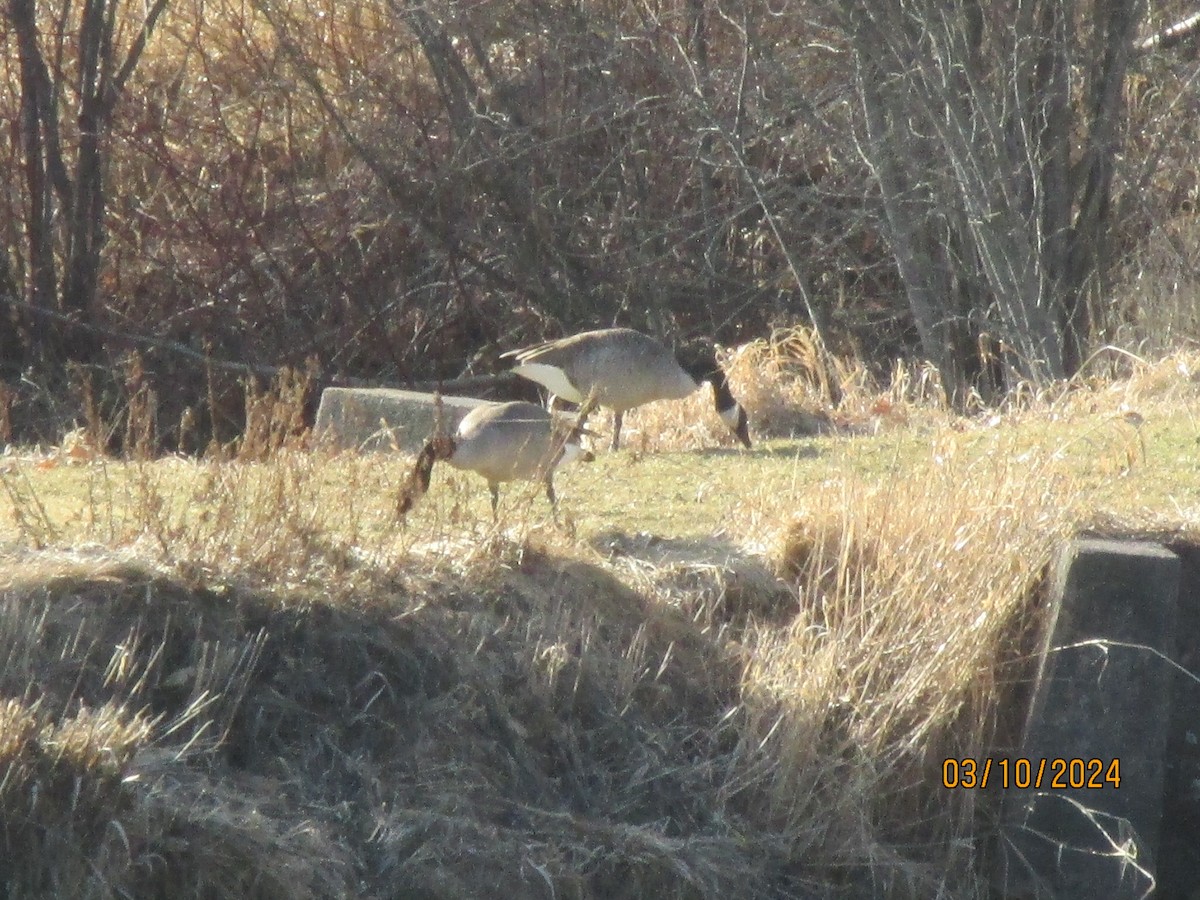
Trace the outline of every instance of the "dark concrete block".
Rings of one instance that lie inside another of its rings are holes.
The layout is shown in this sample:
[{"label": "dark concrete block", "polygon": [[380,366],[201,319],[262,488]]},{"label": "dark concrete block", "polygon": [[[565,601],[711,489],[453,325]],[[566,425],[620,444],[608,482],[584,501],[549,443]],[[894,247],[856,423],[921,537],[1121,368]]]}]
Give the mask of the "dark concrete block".
[{"label": "dark concrete block", "polygon": [[[395,447],[416,453],[435,428],[435,394],[395,389],[373,388],[326,388],[323,392],[314,427],[318,439],[337,449],[357,449],[363,451],[388,451]],[[441,399],[443,424],[446,431],[452,433],[462,418],[472,409],[486,401],[478,399],[443,395]]]},{"label": "dark concrete block", "polygon": [[1162,843],[1159,856],[1157,900],[1197,900],[1200,896],[1200,684],[1195,673],[1200,673],[1200,548],[1183,546],[1175,548],[1183,563],[1177,629],[1179,643],[1176,660],[1182,668],[1173,672],[1172,713],[1169,725],[1163,806]]},{"label": "dark concrete block", "polygon": [[[1064,760],[1063,772],[1078,759],[1085,774],[1094,771],[1085,761],[1101,760],[1100,788],[1077,787],[1055,788],[1049,784],[1050,765],[1040,790],[1012,791],[1005,799],[1003,889],[1006,896],[1090,900],[1097,898],[1141,898],[1150,890],[1159,847],[1164,777],[1164,756],[1171,705],[1173,669],[1158,653],[1173,657],[1181,565],[1176,555],[1157,544],[1083,539],[1060,563],[1053,592],[1053,608],[1020,754],[1036,767],[1041,759]],[[1120,787],[1106,781],[1112,760],[1119,760]]]}]

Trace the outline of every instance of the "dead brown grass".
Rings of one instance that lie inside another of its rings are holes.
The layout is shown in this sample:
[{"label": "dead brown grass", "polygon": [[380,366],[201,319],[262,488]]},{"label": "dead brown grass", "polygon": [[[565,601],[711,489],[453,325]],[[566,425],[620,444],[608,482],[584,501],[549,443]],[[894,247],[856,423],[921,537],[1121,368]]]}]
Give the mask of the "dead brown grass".
[{"label": "dead brown grass", "polygon": [[[259,399],[260,438],[203,459],[119,462],[63,445],[46,471],[15,461],[0,467],[18,538],[0,575],[0,809],[19,861],[0,863],[0,883],[18,896],[476,896],[499,889],[518,897],[987,897],[987,839],[996,799],[939,788],[941,758],[981,755],[1010,739],[1004,710],[1020,700],[1020,663],[1039,624],[1039,586],[1050,557],[1076,529],[1096,526],[1098,488],[1111,489],[1126,522],[1190,534],[1184,462],[1192,450],[1197,358],[1183,353],[1156,363],[1116,354],[1124,378],[1093,372],[1069,387],[964,420],[940,410],[918,374],[883,392],[849,374],[846,407],[863,411],[847,435],[765,442],[753,453],[611,453],[563,479],[567,509],[582,515],[606,490],[631,520],[634,504],[681,491],[686,515],[722,522],[706,539],[629,528],[619,512],[553,529],[536,486],[506,490],[494,525],[482,483],[468,475],[444,472],[405,529],[391,513],[405,461],[307,451],[288,424],[299,393]],[[766,356],[735,375],[748,406],[808,402],[836,422],[804,365]],[[1178,510],[1169,523],[1146,488],[1173,472]],[[85,500],[46,478],[78,470],[85,474]],[[734,493],[704,484],[728,469]],[[862,436],[880,422],[886,444]]]},{"label": "dead brown grass", "polygon": [[[23,823],[27,852],[0,866],[4,885],[19,896],[38,895],[45,883],[68,896],[165,895],[184,891],[203,896],[473,896],[498,885],[519,896],[770,896],[772,875],[759,869],[760,842],[743,816],[710,810],[714,762],[720,762],[724,705],[736,690],[737,665],[678,615],[652,607],[594,566],[557,562],[528,549],[508,575],[443,582],[413,577],[355,601],[312,593],[270,595],[231,586],[218,591],[105,558],[31,555],[6,571],[0,653],[7,653],[6,683],[23,686],[4,708],[4,822]],[[48,834],[71,853],[52,857],[34,838]],[[106,667],[100,654],[116,647]]]},{"label": "dead brown grass", "polygon": [[[1010,735],[997,735],[997,712],[1017,672],[1005,669],[1028,649],[1039,584],[1051,558],[1080,524],[1070,482],[1054,470],[1051,451],[1018,456],[1001,451],[981,458],[952,446],[945,453],[883,485],[867,485],[856,479],[835,479],[800,506],[779,533],[773,553],[778,568],[797,585],[802,610],[786,628],[760,631],[744,679],[746,711],[755,721],[759,750],[772,760],[762,766],[777,816],[816,837],[814,850],[844,859],[866,852],[889,856],[888,845],[952,843],[972,832],[978,821],[974,797],[949,794],[938,787],[937,765],[945,755],[977,756]],[[912,858],[879,865],[916,897],[947,887],[912,865]],[[830,805],[830,786],[837,785],[837,803]],[[936,820],[924,818],[931,808],[940,808]],[[891,825],[878,831],[881,814]],[[896,816],[905,807],[915,819]]]}]

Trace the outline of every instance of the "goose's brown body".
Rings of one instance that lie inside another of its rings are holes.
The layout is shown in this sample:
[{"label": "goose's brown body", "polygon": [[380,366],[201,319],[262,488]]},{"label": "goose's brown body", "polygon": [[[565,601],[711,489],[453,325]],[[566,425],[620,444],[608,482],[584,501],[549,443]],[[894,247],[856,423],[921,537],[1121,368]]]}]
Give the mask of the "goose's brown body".
[{"label": "goose's brown body", "polygon": [[585,332],[503,354],[516,360],[514,373],[543,385],[553,395],[574,403],[592,402],[614,411],[613,449],[618,449],[621,424],[624,412],[649,402],[688,397],[704,380],[713,383],[717,412],[746,448],[751,446],[745,414],[730,392],[725,374],[717,364],[712,351],[702,354],[686,368],[662,343],[647,335],[628,328],[611,328]]},{"label": "goose's brown body", "polygon": [[439,436],[430,439],[420,453],[400,497],[399,512],[404,515],[428,489],[433,463],[441,459],[459,469],[477,472],[488,481],[494,514],[497,507],[500,483],[515,480],[540,480],[545,484],[548,497],[553,505],[557,501],[552,482],[554,472],[561,463],[578,458],[589,460],[592,455],[580,447],[578,431],[571,422],[553,415],[535,404],[524,402],[483,404],[469,412],[461,421],[453,437]]}]

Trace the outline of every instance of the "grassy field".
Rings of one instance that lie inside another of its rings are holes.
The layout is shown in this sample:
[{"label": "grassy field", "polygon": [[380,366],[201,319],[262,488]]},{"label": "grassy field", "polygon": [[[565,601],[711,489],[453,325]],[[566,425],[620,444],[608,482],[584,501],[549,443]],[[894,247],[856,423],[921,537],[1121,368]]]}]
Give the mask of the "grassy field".
[{"label": "grassy field", "polygon": [[833,411],[801,376],[734,358],[734,383],[760,433],[752,451],[731,448],[704,397],[645,410],[627,419],[624,450],[560,472],[560,525],[535,486],[506,486],[495,525],[480,478],[437,468],[430,493],[402,526],[393,511],[408,459],[326,454],[291,445],[202,460],[107,460],[78,440],[58,448],[13,448],[0,459],[0,536],[9,558],[0,569],[0,801],[13,860],[2,869],[11,896],[471,897],[506,889],[514,897],[986,897],[996,799],[939,789],[939,759],[980,754],[1014,739],[1004,713],[1040,622],[1041,581],[1054,554],[1076,532],[1095,531],[1194,543],[1200,511],[1196,407],[1200,359],[1182,354],[1154,363],[1119,358],[1125,371],[997,410],[951,416],[914,376],[883,390],[858,389]]}]

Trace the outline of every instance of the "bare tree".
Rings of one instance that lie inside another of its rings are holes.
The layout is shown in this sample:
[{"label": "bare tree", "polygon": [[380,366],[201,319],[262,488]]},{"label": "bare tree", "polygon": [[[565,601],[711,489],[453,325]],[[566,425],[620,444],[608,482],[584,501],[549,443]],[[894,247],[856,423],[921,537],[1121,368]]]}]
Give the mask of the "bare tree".
[{"label": "bare tree", "polygon": [[[448,2],[414,4],[388,0],[387,41],[411,63],[392,71],[396,84],[375,88],[374,72],[355,77],[354,92],[370,84],[379,112],[374,118],[341,106],[332,85],[349,67],[331,73],[305,48],[303,25],[283,3],[256,0],[287,52],[293,73],[316,95],[346,141],[390,196],[390,216],[412,223],[438,285],[424,294],[430,320],[451,331],[454,310],[472,306],[489,311],[486,328],[557,331],[589,324],[631,324],[674,336],[700,330],[728,339],[755,332],[769,319],[789,320],[816,305],[794,261],[813,265],[813,245],[838,246],[822,237],[826,212],[819,197],[801,185],[813,148],[798,151],[797,126],[774,113],[774,85],[787,64],[767,59],[765,80],[757,70],[776,45],[804,47],[806,30],[756,37],[761,10],[755,3],[684,0],[662,5],[609,3],[564,8],[530,0],[501,8]],[[823,272],[845,270],[826,256]],[[496,315],[501,304],[522,317]],[[792,228],[802,237],[781,239]]]},{"label": "bare tree", "polygon": [[[63,357],[84,363],[94,356],[98,344],[91,330],[105,233],[107,141],[115,108],[168,1],[157,0],[145,10],[145,16],[121,58],[114,40],[122,17],[121,0],[84,0],[81,6],[66,0],[51,14],[30,0],[10,0],[4,15],[16,39],[20,68],[21,112],[19,130],[26,202],[23,229],[23,268],[26,274],[23,287],[25,316],[13,310],[12,318],[26,320],[34,357]],[[59,317],[39,315],[39,311],[67,314],[70,327]],[[74,59],[67,59],[68,48],[75,48]],[[50,34],[41,33],[48,22]]]},{"label": "bare tree", "polygon": [[1004,349],[1005,375],[1041,383],[1071,374],[1078,366],[1089,329],[1085,288],[1101,266],[1111,225],[1111,203],[1124,107],[1123,86],[1133,52],[1133,39],[1145,6],[1142,0],[1091,0],[1074,4],[1055,0],[1006,0],[1000,3],[929,0],[841,0],[843,20],[858,63],[858,82],[867,138],[862,148],[878,179],[897,263],[926,354],[936,362],[950,391],[959,398],[979,382],[987,355],[975,351],[981,339]]}]

